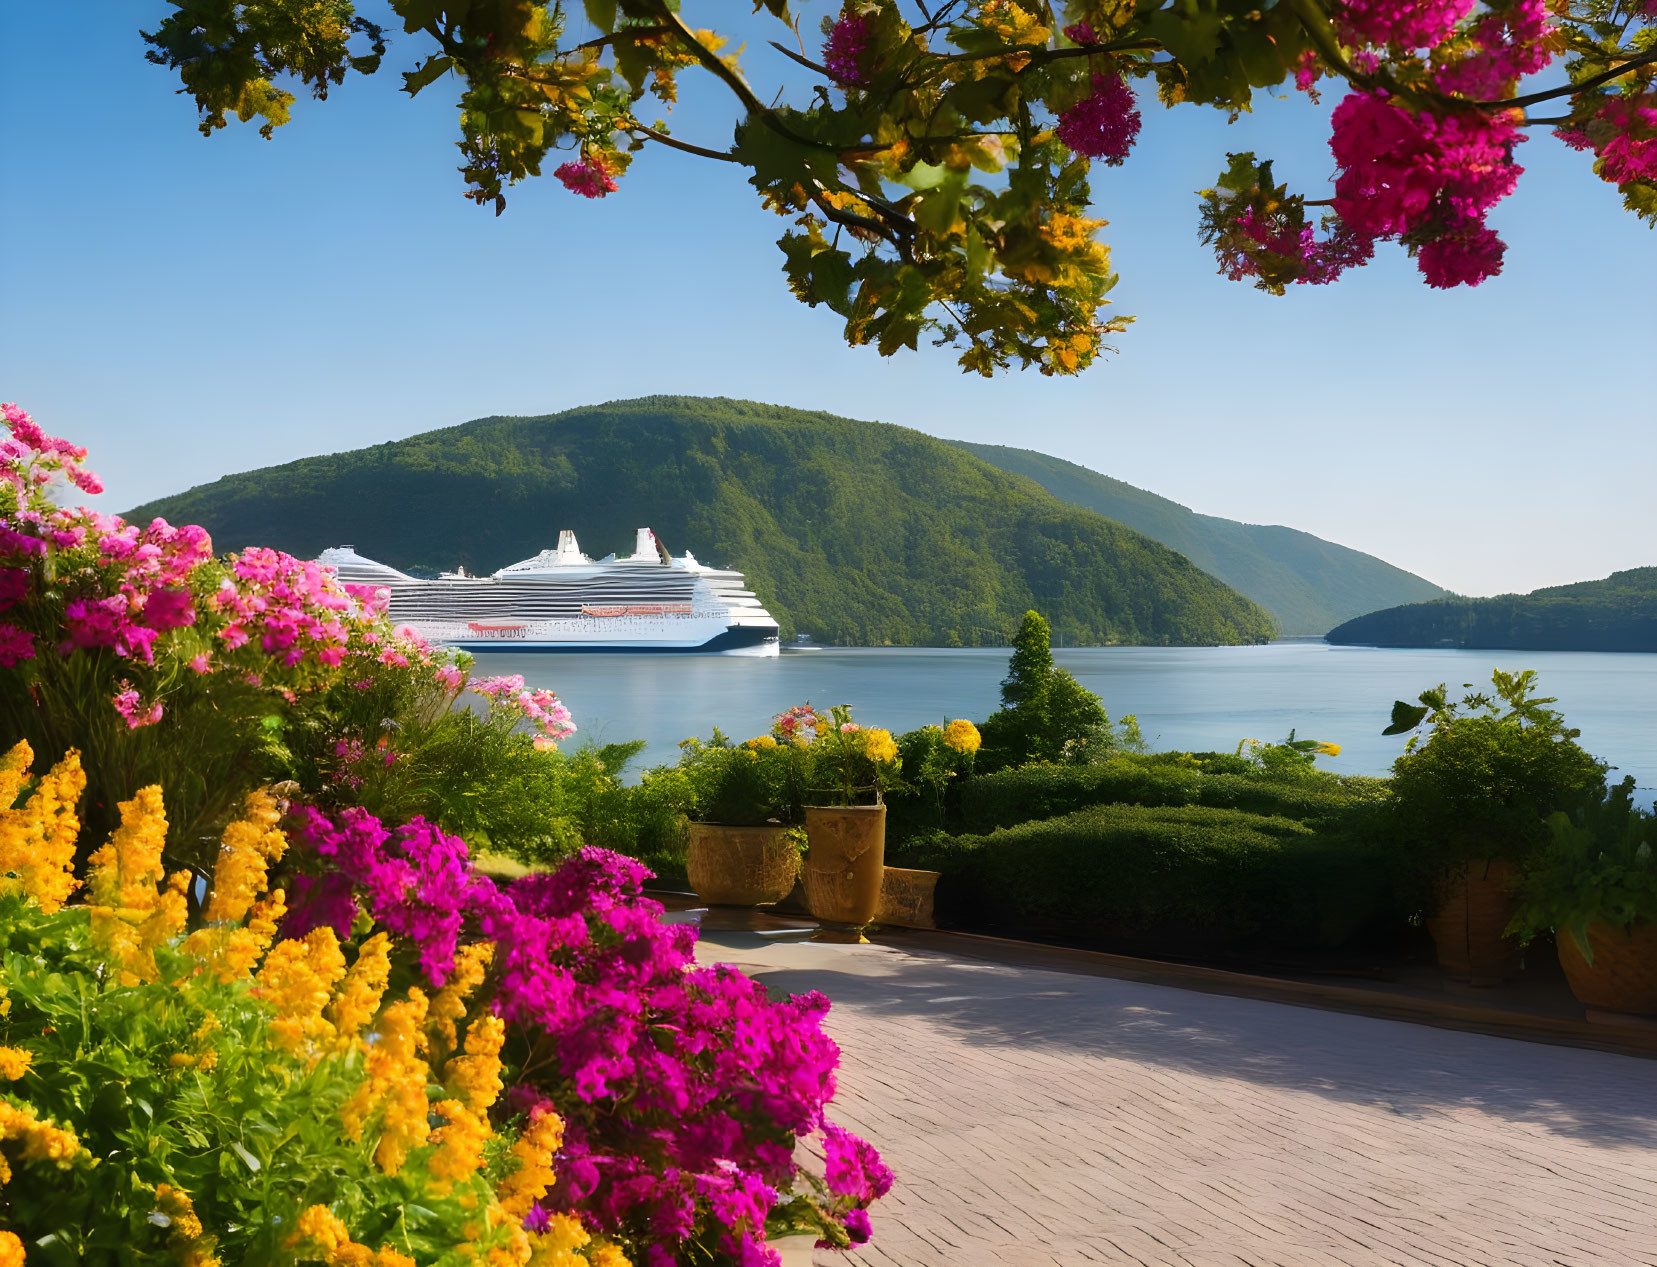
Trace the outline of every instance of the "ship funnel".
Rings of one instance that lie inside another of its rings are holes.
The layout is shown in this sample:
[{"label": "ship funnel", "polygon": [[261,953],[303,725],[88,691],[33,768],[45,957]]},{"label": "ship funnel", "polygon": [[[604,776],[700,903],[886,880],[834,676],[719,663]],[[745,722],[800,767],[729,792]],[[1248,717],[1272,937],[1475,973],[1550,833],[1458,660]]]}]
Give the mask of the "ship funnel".
[{"label": "ship funnel", "polygon": [[556,562],[560,564],[573,564],[584,563],[588,561],[581,552],[573,530],[565,529],[560,531],[556,552]]}]

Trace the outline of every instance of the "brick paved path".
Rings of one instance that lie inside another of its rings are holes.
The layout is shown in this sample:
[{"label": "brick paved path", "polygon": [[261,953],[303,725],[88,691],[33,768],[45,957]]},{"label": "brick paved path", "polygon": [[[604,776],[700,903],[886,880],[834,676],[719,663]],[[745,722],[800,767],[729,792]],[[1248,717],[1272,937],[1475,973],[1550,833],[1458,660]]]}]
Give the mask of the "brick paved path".
[{"label": "brick paved path", "polygon": [[875,1141],[898,1173],[898,1187],[875,1209],[875,1243],[850,1257],[819,1253],[818,1262],[893,1267],[1015,1267],[1096,1263],[1231,1267],[1420,1264],[1460,1267],[1546,1264],[1657,1265],[1657,1062],[1161,987],[877,947],[764,943],[755,935],[708,933],[701,959],[736,963],[786,993],[821,988],[836,1003],[826,1025],[845,1053],[835,1118]]}]

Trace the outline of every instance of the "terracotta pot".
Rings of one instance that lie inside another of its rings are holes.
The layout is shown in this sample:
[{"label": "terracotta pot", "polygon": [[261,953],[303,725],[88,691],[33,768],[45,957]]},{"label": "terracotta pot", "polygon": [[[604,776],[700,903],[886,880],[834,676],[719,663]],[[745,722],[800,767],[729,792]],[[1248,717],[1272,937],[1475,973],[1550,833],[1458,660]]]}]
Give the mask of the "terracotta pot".
[{"label": "terracotta pot", "polygon": [[1515,868],[1502,859],[1471,863],[1447,884],[1438,914],[1424,921],[1434,940],[1439,967],[1447,976],[1476,985],[1496,985],[1516,975],[1522,961],[1523,949],[1518,940],[1502,936],[1517,909],[1517,900],[1510,890]]},{"label": "terracotta pot", "polygon": [[1657,1015],[1657,923],[1637,923],[1626,929],[1594,921],[1586,929],[1592,962],[1587,961],[1569,930],[1560,930],[1556,935],[1559,960],[1575,997],[1589,1008],[1643,1015]]},{"label": "terracotta pot", "polygon": [[873,921],[879,924],[924,929],[936,928],[933,916],[935,888],[942,873],[934,871],[885,867],[883,873],[879,905]]},{"label": "terracotta pot", "polygon": [[799,860],[783,826],[729,826],[706,823],[693,823],[689,825],[687,871],[692,888],[701,899],[711,905],[751,906],[778,902],[788,895],[795,883]]},{"label": "terracotta pot", "polygon": [[802,870],[808,908],[816,919],[860,927],[873,921],[879,907],[884,861],[885,805],[842,807],[806,807],[805,816],[809,847]]}]

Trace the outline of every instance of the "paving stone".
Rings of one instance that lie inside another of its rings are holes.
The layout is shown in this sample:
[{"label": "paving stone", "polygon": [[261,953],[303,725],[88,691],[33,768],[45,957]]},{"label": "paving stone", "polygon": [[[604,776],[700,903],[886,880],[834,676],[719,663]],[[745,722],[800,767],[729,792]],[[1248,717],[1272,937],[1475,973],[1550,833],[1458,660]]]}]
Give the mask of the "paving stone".
[{"label": "paving stone", "polygon": [[897,1187],[874,1210],[875,1242],[847,1256],[818,1252],[821,1267],[1060,1267],[1095,1262],[1163,1267],[1375,1267],[1394,1264],[1430,1267],[1657,1267],[1657,1062],[1098,977],[1000,965],[891,947],[767,943],[751,935],[711,934],[700,958],[737,964],[782,993],[820,988],[834,1003],[825,1026],[844,1051],[834,1119],[874,1141],[897,1173]]}]

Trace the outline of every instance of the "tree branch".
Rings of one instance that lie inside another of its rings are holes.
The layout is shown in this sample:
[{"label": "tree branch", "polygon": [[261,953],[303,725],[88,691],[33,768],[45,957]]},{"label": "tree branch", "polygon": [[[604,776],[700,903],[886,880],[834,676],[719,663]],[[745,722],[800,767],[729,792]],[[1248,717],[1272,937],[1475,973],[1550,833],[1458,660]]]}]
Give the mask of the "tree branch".
[{"label": "tree branch", "polygon": [[660,144],[688,153],[703,157],[731,163],[740,163],[740,159],[733,154],[696,145],[679,140],[654,128],[635,122],[624,129],[630,132],[637,132]]},{"label": "tree branch", "polygon": [[1486,109],[1523,108],[1546,101],[1582,93],[1618,78],[1643,65],[1657,62],[1657,46],[1642,53],[1629,58],[1618,66],[1590,77],[1584,81],[1511,99],[1472,103]]}]

